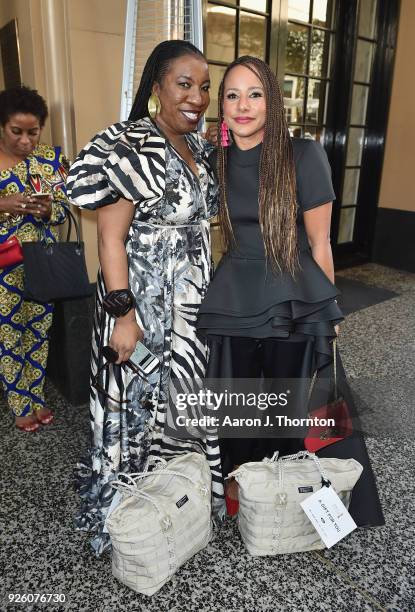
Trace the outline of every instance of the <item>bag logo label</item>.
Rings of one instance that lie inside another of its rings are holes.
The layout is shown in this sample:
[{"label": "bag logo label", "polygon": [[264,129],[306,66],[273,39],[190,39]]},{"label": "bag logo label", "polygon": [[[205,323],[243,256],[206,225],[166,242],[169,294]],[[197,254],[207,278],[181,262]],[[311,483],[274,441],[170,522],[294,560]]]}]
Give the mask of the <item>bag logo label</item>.
[{"label": "bag logo label", "polygon": [[298,492],[301,493],[312,493],[313,491],[313,486],[301,486],[303,487],[298,487]]},{"label": "bag logo label", "polygon": [[179,499],[176,503],[177,508],[181,508],[188,500],[188,497],[189,496],[185,495],[180,499]]}]

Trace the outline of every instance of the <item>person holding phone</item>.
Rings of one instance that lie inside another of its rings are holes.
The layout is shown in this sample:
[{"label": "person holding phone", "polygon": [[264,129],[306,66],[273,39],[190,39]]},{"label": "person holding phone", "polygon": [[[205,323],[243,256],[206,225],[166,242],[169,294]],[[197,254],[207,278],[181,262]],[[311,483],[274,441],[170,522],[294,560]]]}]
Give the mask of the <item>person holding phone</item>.
[{"label": "person holding phone", "polygon": [[[153,458],[161,455],[166,458],[191,451],[205,452],[212,468],[215,486],[220,481],[219,450],[213,446],[169,437],[165,432],[170,381],[204,376],[207,357],[205,343],[197,337],[195,325],[198,308],[208,286],[211,270],[209,218],[216,214],[217,184],[207,156],[212,149],[195,131],[209,103],[209,73],[206,59],[196,47],[184,40],[170,40],[159,44],[148,58],[128,121],[116,124],[101,132],[84,148],[73,165],[68,180],[68,191],[73,204],[98,211],[98,242],[101,267],[98,278],[92,353],[92,375],[91,416],[92,444],[87,458],[77,466],[77,484],[83,504],[76,521],[77,528],[95,533],[91,544],[98,556],[110,545],[104,524],[114,493],[110,483],[120,471],[139,472],[150,466]],[[129,360],[143,367],[142,359],[152,358],[136,348],[139,341],[159,360],[157,383],[152,385],[127,364]],[[107,368],[105,355],[115,362]]]},{"label": "person holding phone", "polygon": [[44,234],[48,241],[55,242],[58,237],[57,226],[65,221],[66,213],[63,205],[67,203],[65,182],[68,166],[60,148],[38,143],[48,114],[46,103],[36,91],[23,86],[0,91],[0,124],[2,132],[0,139],[0,380],[5,391],[9,407],[14,415],[16,427],[27,432],[37,431],[39,424],[48,425],[53,419],[53,412],[45,406],[44,382],[48,351],[48,333],[52,322],[53,304],[28,301],[23,297],[24,273],[20,251],[20,243],[27,241],[38,241]]}]

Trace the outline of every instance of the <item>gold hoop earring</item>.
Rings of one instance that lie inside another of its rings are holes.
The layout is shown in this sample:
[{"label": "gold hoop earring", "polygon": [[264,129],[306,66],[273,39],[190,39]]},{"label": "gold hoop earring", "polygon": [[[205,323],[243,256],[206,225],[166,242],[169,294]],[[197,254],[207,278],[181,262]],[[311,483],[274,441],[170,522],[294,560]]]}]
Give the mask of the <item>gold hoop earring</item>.
[{"label": "gold hoop earring", "polygon": [[147,106],[150,117],[154,120],[156,117],[156,115],[160,113],[161,109],[161,104],[157,94],[153,93],[152,93],[148,101],[148,105]]}]

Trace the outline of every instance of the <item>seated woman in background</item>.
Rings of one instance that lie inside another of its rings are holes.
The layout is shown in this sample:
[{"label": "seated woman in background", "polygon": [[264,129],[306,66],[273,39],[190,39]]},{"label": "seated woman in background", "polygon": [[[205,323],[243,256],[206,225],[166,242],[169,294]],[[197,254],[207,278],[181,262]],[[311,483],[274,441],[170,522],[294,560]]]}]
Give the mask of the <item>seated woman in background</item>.
[{"label": "seated woman in background", "polygon": [[[48,351],[48,334],[52,321],[53,304],[28,301],[23,297],[24,279],[24,269],[21,261],[10,261],[5,258],[6,241],[16,238],[18,242],[37,241],[44,235],[48,241],[55,242],[58,236],[57,226],[65,221],[66,213],[63,204],[67,204],[65,182],[68,167],[60,148],[38,143],[48,114],[46,102],[36,91],[23,86],[0,91],[0,125],[2,129],[0,140],[0,379],[17,427],[28,432],[37,431],[39,423],[48,424],[53,420],[53,413],[45,406],[44,391],[44,382]],[[35,192],[46,195],[35,199],[31,197]]]},{"label": "seated woman in background", "polygon": [[[307,416],[309,381],[316,370],[321,374],[333,361],[332,341],[337,335],[336,325],[344,318],[337,304],[330,236],[331,207],[334,197],[330,167],[324,149],[314,140],[296,138],[291,139],[285,117],[283,99],[276,77],[264,61],[245,55],[227,66],[219,91],[220,146],[212,156],[212,164],[217,168],[220,193],[220,222],[227,252],[221,260],[199,311],[198,328],[209,341],[210,350],[208,378],[237,379],[297,379],[301,389],[299,406],[302,418]],[[363,437],[353,435],[318,452],[320,456],[344,458],[353,457],[363,465],[364,471],[354,491],[350,511],[358,525],[376,525],[384,523],[375,483]],[[275,438],[231,438],[221,440],[221,457],[224,476],[242,463],[261,460],[277,451],[282,455],[304,450],[303,438],[284,438],[275,427]],[[238,487],[235,480],[226,483],[228,513],[235,514],[238,508]],[[229,132],[234,143],[228,147]]]}]

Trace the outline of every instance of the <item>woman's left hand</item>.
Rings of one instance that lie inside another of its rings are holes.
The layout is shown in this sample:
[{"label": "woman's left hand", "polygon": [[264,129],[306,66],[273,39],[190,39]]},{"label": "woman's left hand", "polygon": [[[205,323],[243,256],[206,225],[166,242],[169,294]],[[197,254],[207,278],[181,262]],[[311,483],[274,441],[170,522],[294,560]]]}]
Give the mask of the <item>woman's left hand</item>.
[{"label": "woman's left hand", "polygon": [[29,201],[32,215],[46,220],[50,218],[52,210],[52,198],[49,194],[41,198],[36,197],[29,197]]}]

